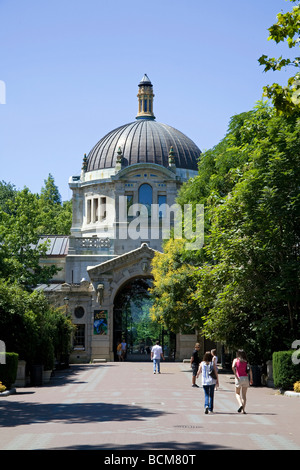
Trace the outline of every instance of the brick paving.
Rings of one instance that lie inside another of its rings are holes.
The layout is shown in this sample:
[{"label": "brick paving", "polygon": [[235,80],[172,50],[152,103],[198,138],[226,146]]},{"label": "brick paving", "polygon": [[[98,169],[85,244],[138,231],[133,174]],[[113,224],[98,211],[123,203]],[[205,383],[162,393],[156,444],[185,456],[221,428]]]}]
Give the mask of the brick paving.
[{"label": "brick paving", "polygon": [[132,362],[116,363],[108,363],[71,366],[68,370],[56,372],[48,386],[19,388],[16,394],[0,398],[0,450],[89,450],[169,450],[174,451],[227,449],[256,450],[300,450],[300,398],[280,395],[276,390],[264,387],[251,387],[248,392],[247,415],[237,413],[233,375],[225,373],[220,374],[220,387],[215,393],[215,414],[204,415],[204,397],[203,388],[191,388],[191,371],[189,364],[161,362],[161,374],[154,375],[151,362],[136,363]]}]

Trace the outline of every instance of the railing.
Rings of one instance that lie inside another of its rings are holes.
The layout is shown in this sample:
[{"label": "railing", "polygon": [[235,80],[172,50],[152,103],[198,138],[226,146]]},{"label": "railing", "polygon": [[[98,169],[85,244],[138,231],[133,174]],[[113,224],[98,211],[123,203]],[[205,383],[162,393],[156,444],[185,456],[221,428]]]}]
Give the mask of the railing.
[{"label": "railing", "polygon": [[69,254],[73,253],[74,254],[92,254],[111,253],[113,249],[113,241],[108,237],[101,238],[95,237],[70,237],[69,242]]}]

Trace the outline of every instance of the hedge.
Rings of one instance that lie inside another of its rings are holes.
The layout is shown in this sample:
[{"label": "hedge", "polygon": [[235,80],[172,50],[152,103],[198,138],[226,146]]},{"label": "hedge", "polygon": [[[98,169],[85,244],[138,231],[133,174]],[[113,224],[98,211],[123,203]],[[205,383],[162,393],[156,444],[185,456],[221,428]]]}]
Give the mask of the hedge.
[{"label": "hedge", "polygon": [[294,364],[292,360],[292,354],[296,351],[291,350],[287,351],[279,351],[273,353],[273,371],[274,387],[286,390],[293,390],[294,383],[300,380],[300,364]]},{"label": "hedge", "polygon": [[15,383],[17,375],[18,361],[19,356],[17,353],[11,352],[6,352],[5,362],[7,362],[4,364],[0,363],[0,381],[4,385],[5,385],[7,389],[10,389],[13,384]]}]

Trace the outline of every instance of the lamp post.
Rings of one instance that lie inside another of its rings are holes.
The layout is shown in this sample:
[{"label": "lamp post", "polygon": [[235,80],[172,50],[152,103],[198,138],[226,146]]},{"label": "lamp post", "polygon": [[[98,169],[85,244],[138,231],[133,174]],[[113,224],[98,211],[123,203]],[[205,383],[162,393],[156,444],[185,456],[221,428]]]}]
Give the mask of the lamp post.
[{"label": "lamp post", "polygon": [[65,313],[67,317],[68,314],[68,308],[69,298],[67,297],[64,298],[65,308]]}]

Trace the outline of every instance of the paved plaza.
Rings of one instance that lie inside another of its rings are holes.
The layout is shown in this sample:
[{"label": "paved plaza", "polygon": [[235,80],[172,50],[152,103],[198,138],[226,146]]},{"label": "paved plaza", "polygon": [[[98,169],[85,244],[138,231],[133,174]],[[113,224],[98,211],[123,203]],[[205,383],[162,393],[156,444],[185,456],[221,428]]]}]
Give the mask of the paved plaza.
[{"label": "paved plaza", "polygon": [[191,371],[189,363],[174,363],[162,362],[160,374],[153,375],[151,362],[130,362],[118,363],[110,362],[98,364],[74,365],[67,370],[56,372],[48,386],[19,388],[16,394],[0,398],[0,450],[110,450],[162,450],[179,451],[224,449],[229,450],[300,450],[300,398],[281,395],[274,389],[263,387],[251,387],[248,392],[247,415],[239,414],[235,396],[233,374],[220,372],[220,387],[215,393],[215,414],[204,415],[204,389],[191,387]]}]

